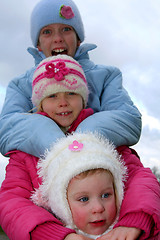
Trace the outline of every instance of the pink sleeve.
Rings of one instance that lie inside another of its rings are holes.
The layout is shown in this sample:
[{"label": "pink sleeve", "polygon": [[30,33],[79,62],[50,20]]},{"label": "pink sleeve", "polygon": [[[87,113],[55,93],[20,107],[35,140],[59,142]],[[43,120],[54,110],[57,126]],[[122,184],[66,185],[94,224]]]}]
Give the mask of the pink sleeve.
[{"label": "pink sleeve", "polygon": [[92,115],[93,113],[94,115],[94,113],[93,109],[89,108],[85,109],[83,109],[80,113],[76,120],[72,123],[71,127],[68,129],[68,133],[71,133],[76,130],[80,123],[88,117]]},{"label": "pink sleeve", "polygon": [[64,227],[59,225],[59,226],[55,224],[52,222],[46,222],[41,225],[37,226],[31,233],[31,239],[34,240],[44,239],[47,240],[60,240],[64,239],[67,235],[71,233],[75,233],[75,231]]},{"label": "pink sleeve", "polygon": [[[0,224],[8,236],[10,240],[30,240],[33,233],[33,240],[39,239],[35,236],[38,234],[44,235],[46,240],[53,239],[62,240],[65,236],[73,231],[64,227],[63,227],[62,223],[46,210],[42,208],[35,205],[30,199],[31,194],[34,189],[38,187],[38,182],[36,166],[36,158],[21,152],[16,151],[15,153],[11,154],[11,158],[6,170],[6,177],[1,187],[0,194]],[[46,238],[47,234],[49,238]]]},{"label": "pink sleeve", "polygon": [[127,147],[123,146],[118,148],[120,155],[121,153],[128,170],[128,178],[125,185],[125,193],[120,212],[119,220],[115,227],[120,226],[136,227],[142,229],[144,232],[140,239],[145,239],[157,235],[160,230],[160,185],[157,180],[155,176],[149,168],[144,168],[138,157],[135,152]]}]

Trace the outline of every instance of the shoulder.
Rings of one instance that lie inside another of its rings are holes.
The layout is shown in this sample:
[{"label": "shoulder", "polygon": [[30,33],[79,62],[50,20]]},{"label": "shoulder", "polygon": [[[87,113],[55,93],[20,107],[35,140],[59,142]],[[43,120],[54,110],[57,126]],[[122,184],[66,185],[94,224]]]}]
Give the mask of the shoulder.
[{"label": "shoulder", "polygon": [[96,71],[100,73],[104,73],[110,75],[114,73],[117,74],[121,74],[121,72],[119,68],[115,66],[101,64],[97,64],[92,61],[89,59],[85,59],[82,61],[81,59],[80,63],[85,73],[91,72],[95,72]]},{"label": "shoulder", "polygon": [[119,68],[118,68],[114,66],[106,65],[96,64],[94,67],[94,71],[97,71],[100,75],[104,75],[105,73],[105,76],[110,77],[112,76],[113,77],[120,75],[121,76],[122,74]]},{"label": "shoulder", "polygon": [[97,90],[97,87],[100,94],[102,90],[108,86],[108,85],[112,84],[112,88],[113,86],[117,86],[117,87],[122,85],[122,75],[120,71],[117,67],[112,66],[108,66],[97,64],[99,65],[94,64],[90,69],[88,67],[85,72],[87,80],[89,86],[94,86]]},{"label": "shoulder", "polygon": [[114,79],[121,80],[122,78],[122,74],[119,68],[118,68],[114,66],[105,65],[99,64],[94,64],[94,63],[89,61],[87,64],[87,60],[84,65],[84,67],[82,63],[82,67],[86,75],[88,81],[91,77],[91,79],[95,79],[97,83],[97,78],[98,80],[99,81],[112,81]]},{"label": "shoulder", "polygon": [[[33,74],[35,70],[35,67],[34,67],[28,70],[23,74],[19,76],[12,79],[9,83],[7,89],[7,93],[8,93],[12,94],[11,93],[15,94],[15,91],[18,95],[18,93],[22,93],[22,95],[27,96],[29,96],[30,98],[32,91],[32,82]],[[16,99],[15,100],[16,102]]]},{"label": "shoulder", "polygon": [[124,145],[125,146],[121,146],[117,148],[118,153],[121,155],[122,160],[122,162],[123,160],[126,165],[127,166],[134,169],[141,168],[143,168],[143,164],[141,163],[140,158],[137,153],[134,149],[130,148],[129,147]]},{"label": "shoulder", "polygon": [[29,82],[31,83],[34,71],[35,71],[36,67],[32,67],[32,68],[26,71],[25,73],[18,76],[14,78],[10,81],[8,86],[14,85],[18,85],[22,83],[23,80],[23,84],[25,82]]},{"label": "shoulder", "polygon": [[91,73],[96,71],[97,72],[102,73],[100,72],[107,74],[112,74],[114,72],[119,74],[120,73],[121,73],[119,69],[117,67],[113,66],[106,65],[102,64],[96,64],[92,61],[90,60],[88,52],[95,49],[96,47],[96,45],[94,44],[85,44],[87,43],[83,44],[79,47],[75,56],[75,58],[81,65],[85,73]]},{"label": "shoulder", "polygon": [[15,160],[17,160],[21,162],[30,162],[32,161],[37,163],[39,159],[36,157],[32,155],[22,151],[16,150],[12,151],[11,151],[6,154],[6,155],[10,157],[10,159]]}]

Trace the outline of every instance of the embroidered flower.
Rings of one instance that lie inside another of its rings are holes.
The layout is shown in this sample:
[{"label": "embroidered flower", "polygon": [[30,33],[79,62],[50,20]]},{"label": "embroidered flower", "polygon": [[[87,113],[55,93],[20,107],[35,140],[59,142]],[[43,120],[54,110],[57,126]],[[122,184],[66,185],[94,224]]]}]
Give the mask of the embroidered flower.
[{"label": "embroidered flower", "polygon": [[65,63],[61,61],[62,62],[58,62],[56,65],[52,63],[47,63],[45,67],[46,68],[46,72],[43,74],[45,74],[47,78],[52,78],[54,77],[57,81],[61,81],[65,78],[63,77],[69,73],[69,69],[66,67]]},{"label": "embroidered flower", "polygon": [[60,12],[59,13],[60,17],[67,19],[70,19],[74,17],[74,14],[71,7],[69,6],[62,5],[60,8]]},{"label": "embroidered flower", "polygon": [[81,151],[83,147],[83,144],[78,142],[79,141],[74,140],[76,141],[73,141],[73,143],[69,145],[69,149],[72,151]]}]

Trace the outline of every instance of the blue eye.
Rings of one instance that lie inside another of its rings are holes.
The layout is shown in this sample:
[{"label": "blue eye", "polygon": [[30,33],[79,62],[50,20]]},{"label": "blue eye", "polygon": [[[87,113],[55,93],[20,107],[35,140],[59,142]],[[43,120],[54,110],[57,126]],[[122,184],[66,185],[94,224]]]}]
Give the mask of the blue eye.
[{"label": "blue eye", "polygon": [[46,28],[43,32],[43,34],[50,34],[51,32],[51,30],[47,29]]},{"label": "blue eye", "polygon": [[71,31],[73,29],[70,27],[67,27],[63,28],[64,33],[66,31]]},{"label": "blue eye", "polygon": [[52,94],[54,95],[50,95],[49,98],[55,98],[56,96],[56,94]]},{"label": "blue eye", "polygon": [[108,198],[110,194],[108,193],[104,193],[106,194],[102,194],[102,198]]},{"label": "blue eye", "polygon": [[72,92],[68,92],[68,95],[76,95],[76,93]]},{"label": "blue eye", "polygon": [[83,197],[78,200],[82,202],[86,202],[90,199],[87,197]]}]

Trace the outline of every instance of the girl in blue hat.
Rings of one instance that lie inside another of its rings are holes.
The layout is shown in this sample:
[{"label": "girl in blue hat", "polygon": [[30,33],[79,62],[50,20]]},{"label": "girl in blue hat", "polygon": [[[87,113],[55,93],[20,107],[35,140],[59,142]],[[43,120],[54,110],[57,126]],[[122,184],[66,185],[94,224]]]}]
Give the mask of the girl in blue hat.
[{"label": "girl in blue hat", "polygon": [[[0,132],[1,136],[0,149],[4,155],[8,152],[15,149],[23,151],[24,157],[26,153],[33,155],[33,158],[38,158],[58,139],[64,137],[64,133],[55,122],[48,118],[37,114],[27,114],[34,107],[31,100],[32,92],[32,77],[38,63],[45,58],[59,54],[66,54],[76,59],[81,65],[85,73],[90,93],[87,107],[91,107],[95,113],[80,123],[76,131],[84,132],[89,131],[94,132],[95,130],[114,143],[117,147],[123,145],[132,145],[138,142],[141,131],[141,115],[126,92],[122,85],[122,75],[119,69],[113,67],[94,64],[89,58],[88,52],[96,48],[95,44],[82,44],[85,37],[83,25],[81,17],[78,8],[72,0],[42,0],[34,7],[31,17],[31,37],[34,48],[29,48],[28,50],[35,60],[35,66],[29,70],[23,75],[14,79],[9,83],[4,106],[2,110],[0,122]],[[53,239],[58,239],[75,240],[75,236],[69,235],[72,231],[63,227],[61,223],[57,220],[53,222],[53,218],[44,211],[39,211],[39,209],[32,206],[33,211],[32,220],[36,222],[41,219],[40,216],[45,215],[42,221],[34,225],[34,230],[32,224],[27,226],[31,235],[31,239],[39,239],[45,232],[49,233],[49,229],[51,229],[51,236],[54,233]],[[26,233],[25,238],[19,234],[19,239],[30,239],[29,238],[26,231],[25,221],[22,227],[20,223],[19,233]],[[12,235],[13,239],[18,240],[17,235]],[[29,220],[31,211],[28,211],[28,218]],[[7,225],[7,228],[14,225]],[[27,190],[32,190],[32,187]],[[16,212],[18,215],[18,208]],[[37,232],[40,234],[39,238]]]}]

